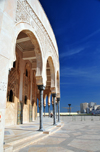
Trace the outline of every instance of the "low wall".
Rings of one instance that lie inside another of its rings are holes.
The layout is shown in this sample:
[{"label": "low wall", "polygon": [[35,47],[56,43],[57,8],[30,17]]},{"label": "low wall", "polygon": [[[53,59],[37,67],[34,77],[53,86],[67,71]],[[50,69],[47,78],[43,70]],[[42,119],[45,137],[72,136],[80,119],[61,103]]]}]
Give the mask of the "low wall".
[{"label": "low wall", "polygon": [[[74,112],[70,113],[70,115],[78,115],[78,113],[77,112]],[[69,115],[69,113],[60,113],[61,116]],[[45,116],[48,116],[50,114],[46,113],[45,112]],[[37,116],[39,116],[39,113],[37,113]],[[44,116],[44,113],[43,114]]]}]

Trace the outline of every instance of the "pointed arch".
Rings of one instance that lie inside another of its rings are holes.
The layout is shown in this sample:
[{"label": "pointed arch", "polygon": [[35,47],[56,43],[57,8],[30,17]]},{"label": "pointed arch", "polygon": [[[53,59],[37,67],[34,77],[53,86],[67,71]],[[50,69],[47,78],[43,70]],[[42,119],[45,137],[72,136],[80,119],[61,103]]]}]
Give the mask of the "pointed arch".
[{"label": "pointed arch", "polygon": [[47,60],[46,67],[46,73],[47,79],[46,77],[47,82],[46,80],[46,86],[48,87],[49,86],[51,88],[55,87],[55,70],[53,60],[51,56],[49,56]]}]

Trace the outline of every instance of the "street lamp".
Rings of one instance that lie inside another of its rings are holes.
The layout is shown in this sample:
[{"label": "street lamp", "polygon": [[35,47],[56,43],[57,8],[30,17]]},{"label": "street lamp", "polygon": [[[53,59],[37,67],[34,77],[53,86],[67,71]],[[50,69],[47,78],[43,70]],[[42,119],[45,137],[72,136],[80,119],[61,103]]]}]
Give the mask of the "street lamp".
[{"label": "street lamp", "polygon": [[70,109],[71,105],[71,104],[68,104],[69,108],[69,115],[71,111]]}]

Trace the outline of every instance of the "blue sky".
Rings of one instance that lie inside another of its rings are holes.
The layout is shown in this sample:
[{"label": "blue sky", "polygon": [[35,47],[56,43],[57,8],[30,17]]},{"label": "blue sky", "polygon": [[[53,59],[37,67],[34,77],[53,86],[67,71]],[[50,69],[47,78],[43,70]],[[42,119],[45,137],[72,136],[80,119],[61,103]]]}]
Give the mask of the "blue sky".
[{"label": "blue sky", "polygon": [[46,13],[54,32],[57,42],[59,51],[60,67],[60,77],[61,99],[61,111],[63,112],[67,111],[62,107],[67,107],[69,103],[71,103],[73,108],[72,111],[76,111],[79,110],[80,103],[83,102],[90,102],[92,101],[98,103],[96,104],[100,104],[100,0],[40,0],[40,2]]}]

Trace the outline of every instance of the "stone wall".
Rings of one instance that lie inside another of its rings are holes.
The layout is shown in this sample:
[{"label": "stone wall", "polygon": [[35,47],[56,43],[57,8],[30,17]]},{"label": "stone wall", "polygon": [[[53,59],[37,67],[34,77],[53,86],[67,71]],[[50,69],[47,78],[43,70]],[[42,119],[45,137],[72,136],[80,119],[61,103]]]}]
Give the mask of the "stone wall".
[{"label": "stone wall", "polygon": [[16,114],[15,110],[16,112],[16,107],[15,103],[8,102],[6,103],[6,107],[5,120],[5,124],[6,126],[15,125],[16,123]]},{"label": "stone wall", "polygon": [[25,123],[29,122],[29,109],[28,105],[25,105],[24,103],[23,112],[23,123]]},{"label": "stone wall", "polygon": [[[8,80],[7,98],[6,105],[6,114],[5,124],[6,126],[13,125],[17,124],[18,106],[18,102],[22,102],[23,104],[23,118],[22,122],[24,123],[29,122],[29,105],[32,104],[33,106],[33,110],[32,114],[33,119],[31,120],[35,120],[37,115],[37,103],[36,105],[37,99],[37,88],[35,74],[36,72],[34,73],[31,68],[31,63],[27,60],[24,61],[22,58],[22,54],[20,50],[17,47],[16,50],[16,64],[15,68],[12,68],[9,73]],[[13,101],[11,102],[9,101],[10,91],[11,89],[13,92]],[[27,96],[27,102],[25,105],[25,96]],[[28,72],[28,78],[26,75],[26,68]],[[33,79],[32,76],[32,72],[33,74]]]}]

